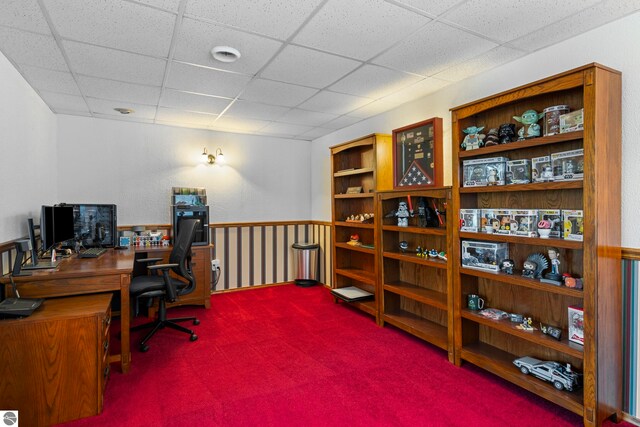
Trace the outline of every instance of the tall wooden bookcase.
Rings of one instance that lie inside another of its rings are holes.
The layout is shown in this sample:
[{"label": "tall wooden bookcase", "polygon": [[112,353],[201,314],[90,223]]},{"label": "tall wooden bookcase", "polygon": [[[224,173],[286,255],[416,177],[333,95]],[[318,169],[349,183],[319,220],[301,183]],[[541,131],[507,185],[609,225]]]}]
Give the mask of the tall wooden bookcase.
[{"label": "tall wooden bookcase", "polygon": [[[437,227],[420,227],[417,206],[422,200],[428,207],[435,206],[444,213],[445,207],[450,205],[451,193],[450,187],[445,188],[421,189],[378,193],[378,210],[377,219],[380,235],[379,263],[381,272],[380,285],[380,324],[389,323],[405,331],[447,351],[449,360],[454,362],[453,329],[453,296],[451,278],[451,258],[425,256],[415,252],[418,246],[425,250],[435,249],[439,253],[450,253],[451,249],[449,236],[451,232],[453,219],[449,212],[441,218],[443,223]],[[409,218],[409,227],[399,227],[395,217],[386,216],[398,207],[399,202],[407,200],[411,198],[414,209],[414,217]],[[400,242],[406,242],[408,247],[405,251],[399,247]]]},{"label": "tall wooden bookcase", "polygon": [[[332,288],[340,288],[354,286],[374,294],[373,300],[350,303],[378,319],[379,310],[377,249],[379,245],[375,217],[363,222],[352,222],[347,220],[353,215],[376,214],[376,191],[389,188],[392,183],[391,136],[382,134],[373,134],[331,147],[332,207],[332,228],[333,275]],[[365,246],[353,246],[347,244],[354,233],[358,235]],[[353,193],[348,189],[361,187],[361,192]]]},{"label": "tall wooden bookcase", "polygon": [[[453,234],[453,275],[455,323],[455,357],[457,365],[463,360],[473,363],[582,416],[586,425],[600,425],[607,417],[620,415],[622,396],[621,374],[622,358],[620,234],[621,200],[621,77],[620,73],[597,64],[591,64],[452,109],[453,212],[468,208],[575,209],[584,211],[583,241],[462,232],[455,226]],[[531,158],[579,148],[584,148],[584,180],[483,187],[461,187],[463,160],[504,156],[512,160]],[[508,243],[510,256],[519,268],[529,254],[554,247],[560,250],[561,271],[583,276],[584,290],[553,285],[522,277],[519,270],[512,275],[468,269],[461,265],[461,243],[464,239]],[[466,151],[459,148],[464,136],[463,129],[473,125],[495,128],[530,109],[540,112],[548,106],[567,104],[573,110],[584,108],[584,130]],[[568,363],[583,374],[583,388],[575,392],[558,391],[550,384],[520,372],[511,362],[522,355]],[[487,306],[531,316],[535,321],[560,327],[564,333],[559,342],[537,331],[527,332],[516,328],[508,320],[493,321],[466,309],[466,297],[470,292],[484,296]],[[568,316],[567,306],[580,305],[584,310],[584,346],[567,341]]]}]

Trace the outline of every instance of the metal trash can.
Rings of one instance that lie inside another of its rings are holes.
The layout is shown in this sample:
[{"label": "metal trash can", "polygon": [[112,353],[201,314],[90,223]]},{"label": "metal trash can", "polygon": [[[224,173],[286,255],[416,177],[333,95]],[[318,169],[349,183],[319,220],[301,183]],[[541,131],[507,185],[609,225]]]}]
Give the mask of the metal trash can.
[{"label": "metal trash can", "polygon": [[294,254],[294,262],[296,267],[295,276],[296,277],[295,282],[297,286],[308,287],[318,284],[317,278],[318,276],[318,253],[319,245],[314,243],[294,243],[292,246]]}]

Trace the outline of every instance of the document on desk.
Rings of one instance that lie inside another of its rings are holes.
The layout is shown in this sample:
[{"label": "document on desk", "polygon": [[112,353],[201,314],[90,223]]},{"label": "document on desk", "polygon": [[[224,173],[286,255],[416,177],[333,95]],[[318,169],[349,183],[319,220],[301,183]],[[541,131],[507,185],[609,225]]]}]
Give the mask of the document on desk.
[{"label": "document on desk", "polygon": [[349,302],[369,299],[375,296],[371,293],[354,286],[350,287],[340,288],[331,290],[331,293],[337,297]]}]

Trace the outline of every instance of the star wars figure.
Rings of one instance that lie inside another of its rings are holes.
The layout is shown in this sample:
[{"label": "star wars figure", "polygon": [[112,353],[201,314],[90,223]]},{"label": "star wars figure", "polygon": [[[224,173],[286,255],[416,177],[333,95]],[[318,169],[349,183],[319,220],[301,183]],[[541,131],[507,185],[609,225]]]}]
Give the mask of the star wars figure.
[{"label": "star wars figure", "polygon": [[395,214],[397,218],[397,225],[400,227],[408,227],[408,219],[411,215],[408,209],[407,202],[401,201],[399,204],[398,209]]},{"label": "star wars figure", "polygon": [[515,264],[513,259],[505,259],[501,261],[500,266],[500,270],[504,273],[510,275],[514,274],[513,273],[513,268]]},{"label": "star wars figure", "polygon": [[544,113],[538,113],[534,110],[527,110],[520,116],[513,116],[514,119],[523,125],[523,127],[519,129],[518,133],[519,137],[518,140],[523,140],[540,136],[540,127],[537,123],[544,115]]}]

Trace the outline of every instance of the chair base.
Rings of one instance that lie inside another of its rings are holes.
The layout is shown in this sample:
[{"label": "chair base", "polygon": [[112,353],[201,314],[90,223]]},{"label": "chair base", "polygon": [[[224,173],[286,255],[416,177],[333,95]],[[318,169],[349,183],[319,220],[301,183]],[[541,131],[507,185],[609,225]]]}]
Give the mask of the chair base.
[{"label": "chair base", "polygon": [[177,322],[192,321],[194,325],[198,325],[201,322],[195,317],[189,317],[166,319],[166,310],[164,306],[164,301],[161,301],[160,308],[158,314],[158,319],[152,322],[136,326],[130,329],[131,331],[142,330],[140,329],[152,328],[151,331],[139,342],[140,351],[145,352],[149,349],[147,341],[153,337],[157,331],[166,327],[172,329],[189,334],[190,336],[190,341],[196,341],[198,338],[194,331],[176,323]]}]

